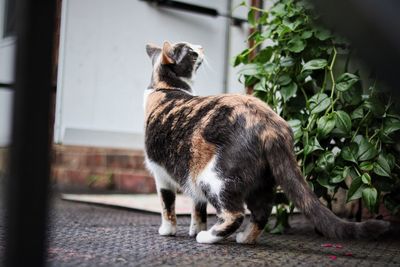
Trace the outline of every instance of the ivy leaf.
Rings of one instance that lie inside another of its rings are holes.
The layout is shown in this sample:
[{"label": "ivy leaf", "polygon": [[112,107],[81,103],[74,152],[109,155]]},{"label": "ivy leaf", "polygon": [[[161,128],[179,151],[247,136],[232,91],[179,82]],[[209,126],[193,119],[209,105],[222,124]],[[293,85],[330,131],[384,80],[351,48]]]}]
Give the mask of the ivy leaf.
[{"label": "ivy leaf", "polygon": [[365,183],[364,185],[360,177],[356,177],[352,182],[349,189],[347,193],[347,202],[357,199],[361,198],[363,190],[366,188]]},{"label": "ivy leaf", "polygon": [[315,114],[321,112],[325,110],[329,107],[331,102],[329,97],[325,94],[323,93],[318,93],[310,98],[309,101],[309,106],[311,113],[311,114]]},{"label": "ivy leaf", "polygon": [[314,31],[314,33],[315,37],[320,40],[323,41],[324,41],[330,38],[331,36],[330,31],[322,28],[319,28]]},{"label": "ivy leaf", "polygon": [[373,170],[374,166],[371,162],[366,161],[361,163],[360,163],[359,167],[361,170],[369,172],[369,171]]},{"label": "ivy leaf", "polygon": [[247,19],[250,25],[254,27],[255,25],[256,27],[255,11],[254,9],[250,9],[248,13]]},{"label": "ivy leaf", "polygon": [[371,159],[377,156],[378,152],[375,148],[366,138],[362,137],[360,141],[359,147],[358,150],[357,157],[359,161],[366,161]]},{"label": "ivy leaf", "polygon": [[293,58],[288,56],[289,57],[282,58],[280,61],[280,65],[283,67],[290,67],[294,65],[294,63],[295,63]]},{"label": "ivy leaf", "polygon": [[302,32],[301,37],[301,38],[306,39],[310,38],[312,36],[313,32],[310,30]]},{"label": "ivy leaf", "polygon": [[307,155],[317,150],[323,150],[323,149],[318,141],[316,137],[315,137],[311,139],[308,144],[305,144],[304,150],[304,154]]},{"label": "ivy leaf", "polygon": [[348,146],[344,147],[341,151],[341,156],[344,160],[352,162],[356,164],[358,163],[356,158],[357,158],[358,149],[358,145],[355,143],[351,143],[350,146]]},{"label": "ivy leaf", "polygon": [[388,135],[396,131],[400,130],[400,121],[397,119],[389,119],[385,121],[384,124],[383,132],[387,135]]},{"label": "ivy leaf", "polygon": [[343,167],[335,167],[332,172],[332,175],[330,181],[331,183],[335,183],[336,184],[341,182],[346,179],[347,175],[348,175],[349,167],[341,168]]},{"label": "ivy leaf", "polygon": [[243,66],[239,72],[239,74],[244,75],[252,76],[256,75],[260,72],[260,68],[258,64],[248,64],[244,66]]},{"label": "ivy leaf", "polygon": [[266,84],[266,78],[264,77],[262,77],[260,81],[256,84],[255,83],[254,90],[257,91],[267,92],[267,90],[265,86]]},{"label": "ivy leaf", "polygon": [[335,125],[338,130],[339,130],[338,132],[342,134],[349,134],[351,130],[352,124],[350,116],[345,112],[343,111],[336,111],[335,114],[336,114],[335,119]]},{"label": "ivy leaf", "polygon": [[296,83],[294,82],[290,82],[288,85],[281,87],[280,92],[283,98],[284,102],[285,102],[292,97],[296,95],[297,89],[298,88]]},{"label": "ivy leaf", "polygon": [[364,117],[364,111],[362,106],[361,106],[357,108],[356,108],[351,115],[351,119],[360,119]]},{"label": "ivy leaf", "polygon": [[292,80],[290,76],[286,74],[282,74],[284,75],[279,76],[279,79],[278,77],[277,83],[281,85],[285,85],[289,84]]},{"label": "ivy leaf", "polygon": [[391,178],[391,169],[389,164],[385,157],[381,154],[380,154],[377,160],[374,164],[373,167],[374,173],[380,176],[385,176]]},{"label": "ivy leaf", "polygon": [[335,118],[334,113],[332,114],[328,114],[321,117],[317,122],[317,131],[318,133],[321,137],[325,137],[332,131],[335,126]]},{"label": "ivy leaf", "polygon": [[306,42],[303,40],[297,37],[290,40],[287,45],[287,49],[292,52],[297,53],[298,53],[304,50],[305,46],[306,46]]},{"label": "ivy leaf", "polygon": [[322,69],[326,67],[327,65],[328,64],[326,59],[313,59],[304,64],[301,72],[305,71],[306,70],[311,70]]},{"label": "ivy leaf", "polygon": [[372,187],[367,187],[369,188],[364,188],[362,192],[362,197],[364,205],[368,208],[369,211],[374,212],[376,206],[378,194],[376,189]]},{"label": "ivy leaf", "polygon": [[329,171],[333,166],[335,162],[335,158],[334,154],[330,151],[327,151],[321,155],[318,159],[316,163],[318,172],[319,171]]},{"label": "ivy leaf", "polygon": [[292,130],[294,134],[295,142],[299,141],[299,140],[303,134],[302,129],[301,121],[296,119],[294,120],[289,120],[288,123],[292,129]]},{"label": "ivy leaf", "polygon": [[370,185],[371,183],[371,178],[369,174],[368,173],[364,173],[363,175],[362,173],[361,179],[364,184]]},{"label": "ivy leaf", "polygon": [[329,180],[327,176],[321,176],[317,178],[318,183],[322,186],[330,190],[334,190],[335,186],[335,185],[330,184],[329,181]]},{"label": "ivy leaf", "polygon": [[349,73],[343,73],[343,74],[339,76],[336,82],[336,88],[337,90],[342,92],[346,91],[352,87],[359,79],[359,77],[353,74]]}]

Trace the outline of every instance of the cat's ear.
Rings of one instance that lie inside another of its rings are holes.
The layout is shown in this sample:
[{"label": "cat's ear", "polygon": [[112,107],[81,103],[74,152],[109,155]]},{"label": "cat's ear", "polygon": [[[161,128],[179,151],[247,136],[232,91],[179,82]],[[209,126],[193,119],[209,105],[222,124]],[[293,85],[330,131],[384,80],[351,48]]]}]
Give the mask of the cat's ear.
[{"label": "cat's ear", "polygon": [[167,41],[166,40],[163,44],[162,53],[162,58],[161,63],[164,64],[174,64],[175,62],[175,61],[171,56],[173,52],[173,48],[171,44]]},{"label": "cat's ear", "polygon": [[146,45],[146,51],[149,57],[152,58],[155,53],[162,50],[161,49],[161,48],[156,45],[150,43]]}]

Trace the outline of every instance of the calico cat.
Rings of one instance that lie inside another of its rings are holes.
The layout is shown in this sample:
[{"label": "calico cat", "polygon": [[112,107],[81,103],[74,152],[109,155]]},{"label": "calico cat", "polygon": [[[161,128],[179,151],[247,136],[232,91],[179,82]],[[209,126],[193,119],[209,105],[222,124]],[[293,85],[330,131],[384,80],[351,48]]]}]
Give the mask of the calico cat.
[{"label": "calico cat", "polygon": [[[194,199],[189,235],[195,236],[198,243],[214,243],[222,240],[236,231],[240,226],[244,218],[244,203],[251,212],[250,221],[243,232],[237,234],[236,239],[237,243],[254,243],[263,231],[271,212],[274,198],[274,190],[277,185],[281,186],[289,198],[312,222],[318,231],[330,238],[356,238],[375,237],[388,230],[389,222],[370,220],[360,223],[347,222],[337,217],[318,200],[305,181],[297,164],[293,150],[293,137],[292,130],[286,122],[262,101],[252,96],[233,94],[226,94],[203,97],[193,95],[191,84],[204,56],[202,47],[186,43],[172,44],[166,41],[161,48],[150,44],[146,46],[147,54],[152,59],[153,69],[151,83],[145,93],[144,101],[145,117],[145,143],[146,165],[155,177],[158,192],[163,207],[160,235],[176,235],[176,217],[174,209],[176,189],[180,188]],[[217,212],[217,223],[206,231],[206,203],[211,202]]]}]

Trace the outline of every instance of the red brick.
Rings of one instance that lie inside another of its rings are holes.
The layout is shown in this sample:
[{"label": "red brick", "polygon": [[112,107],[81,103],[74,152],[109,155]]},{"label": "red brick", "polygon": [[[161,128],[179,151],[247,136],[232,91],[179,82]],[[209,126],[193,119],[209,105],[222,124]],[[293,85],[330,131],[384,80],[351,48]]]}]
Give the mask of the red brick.
[{"label": "red brick", "polygon": [[116,184],[116,188],[119,190],[126,192],[139,193],[152,193],[156,192],[155,184],[154,179],[146,174],[128,173],[118,173],[120,174],[115,174],[114,179]]},{"label": "red brick", "polygon": [[86,158],[86,164],[84,164],[88,167],[102,167],[106,165],[106,158],[104,154],[89,154],[85,156]]}]

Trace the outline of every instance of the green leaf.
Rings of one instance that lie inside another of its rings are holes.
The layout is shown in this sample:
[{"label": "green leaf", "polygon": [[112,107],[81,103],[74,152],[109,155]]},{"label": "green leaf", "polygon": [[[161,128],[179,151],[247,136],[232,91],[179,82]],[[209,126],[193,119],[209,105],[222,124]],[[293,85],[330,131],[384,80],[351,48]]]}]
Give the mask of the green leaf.
[{"label": "green leaf", "polygon": [[396,131],[400,130],[400,121],[397,119],[389,119],[385,121],[384,124],[383,132],[387,135],[388,135]]},{"label": "green leaf", "polygon": [[329,114],[322,116],[317,122],[317,130],[318,134],[322,137],[326,137],[333,129],[335,126],[335,118],[334,114]]},{"label": "green leaf", "polygon": [[319,28],[314,31],[314,36],[318,39],[322,41],[324,41],[330,38],[331,36],[330,31],[326,29],[320,28]]},{"label": "green leaf", "polygon": [[336,184],[341,182],[346,179],[347,175],[348,177],[349,167],[341,168],[343,167],[335,167],[332,172],[332,176],[330,180],[331,183],[335,183]]},{"label": "green leaf", "polygon": [[381,154],[380,154],[377,160],[374,164],[373,167],[374,173],[380,176],[391,177],[391,169],[388,160]]},{"label": "green leaf", "polygon": [[312,115],[323,111],[327,109],[330,105],[331,101],[329,97],[326,94],[322,93],[318,93],[310,98],[309,101],[309,107]]},{"label": "green leaf", "polygon": [[318,183],[322,186],[330,190],[334,190],[335,187],[336,186],[329,183],[329,178],[326,176],[321,176],[317,178]]},{"label": "green leaf", "polygon": [[254,27],[255,25],[256,27],[255,11],[254,9],[250,9],[248,13],[247,19],[249,24]]},{"label": "green leaf", "polygon": [[360,177],[354,178],[347,193],[347,202],[357,199],[361,198],[363,190],[364,189],[366,188],[365,183],[364,185]]},{"label": "green leaf", "polygon": [[311,70],[322,69],[326,67],[327,65],[328,64],[326,59],[314,59],[309,61],[303,65],[302,72],[306,70]]},{"label": "green leaf", "polygon": [[347,146],[342,149],[340,154],[343,159],[347,161],[354,162],[352,163],[358,164],[357,160],[358,146],[356,143],[351,143],[350,146]]},{"label": "green leaf", "polygon": [[259,51],[259,52],[255,58],[256,61],[262,64],[270,60],[270,59],[272,55],[272,51],[273,53],[274,48],[270,46],[269,46],[265,48]]},{"label": "green leaf", "polygon": [[378,194],[376,189],[372,187],[367,187],[369,188],[364,188],[362,192],[362,197],[364,205],[368,208],[369,211],[373,212],[375,211],[376,203],[377,205]]},{"label": "green leaf", "polygon": [[362,119],[364,116],[364,111],[362,106],[359,107],[353,111],[353,113],[351,115],[351,119]]},{"label": "green leaf", "polygon": [[284,102],[285,102],[292,97],[296,95],[297,89],[297,84],[294,82],[292,82],[287,85],[282,87],[281,86],[280,92],[283,98]]},{"label": "green leaf", "polygon": [[323,149],[318,141],[316,137],[315,137],[311,139],[308,144],[305,144],[304,150],[304,154],[307,155],[317,150],[323,150]]},{"label": "green leaf", "polygon": [[278,77],[277,83],[281,85],[285,85],[289,84],[292,80],[290,76],[286,74],[282,74],[284,75],[279,76],[279,79]]},{"label": "green leaf", "polygon": [[294,65],[294,63],[295,63],[293,58],[288,56],[289,57],[282,58],[280,61],[280,65],[283,67],[290,67]]},{"label": "green leaf", "polygon": [[248,64],[244,66],[243,66],[239,72],[239,74],[244,75],[252,76],[257,75],[260,71],[260,66],[257,64]]},{"label": "green leaf", "polygon": [[266,78],[264,77],[262,77],[260,81],[256,84],[255,83],[254,90],[257,91],[267,92],[267,90],[265,86],[266,84]]},{"label": "green leaf", "polygon": [[351,130],[352,124],[351,118],[350,117],[346,112],[342,111],[336,111],[335,114],[336,114],[335,119],[335,125],[338,130],[339,130],[338,132],[342,134],[349,134]]},{"label": "green leaf", "polygon": [[362,173],[361,179],[364,184],[370,185],[371,183],[371,178],[369,174],[368,173],[364,173],[363,175]]},{"label": "green leaf", "polygon": [[361,163],[360,163],[359,167],[361,170],[369,172],[369,171],[373,170],[374,166],[371,162],[366,161]]},{"label": "green leaf", "polygon": [[285,5],[281,3],[277,3],[277,4],[273,6],[270,10],[271,13],[276,15],[279,16],[284,15],[286,14]]},{"label": "green leaf", "polygon": [[333,166],[335,162],[335,157],[331,151],[327,151],[321,155],[318,159],[316,163],[317,169],[317,171],[329,171]]},{"label": "green leaf", "polygon": [[294,134],[294,137],[296,142],[300,139],[303,134],[302,132],[302,128],[301,121],[296,119],[294,120],[289,120],[288,123],[292,129]]},{"label": "green leaf", "polygon": [[353,86],[352,90],[348,90],[343,92],[340,94],[340,98],[342,102],[345,102],[351,105],[358,105],[361,103],[362,99],[362,94],[363,92],[361,86]]},{"label": "green leaf", "polygon": [[313,32],[310,30],[302,32],[301,37],[301,38],[306,39],[310,38],[312,36]]},{"label": "green leaf", "polygon": [[290,40],[287,45],[287,49],[292,52],[297,53],[298,53],[304,50],[305,46],[306,46],[306,42],[303,40],[297,37]]},{"label": "green leaf", "polygon": [[343,73],[343,74],[339,76],[336,82],[336,88],[337,90],[342,92],[346,91],[352,87],[359,79],[359,77],[353,74],[349,73]]},{"label": "green leaf", "polygon": [[366,161],[371,159],[378,155],[378,151],[376,149],[366,138],[362,137],[360,142],[358,150],[357,157],[359,161]]}]

